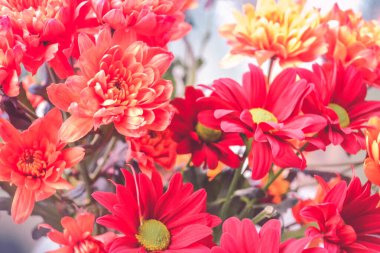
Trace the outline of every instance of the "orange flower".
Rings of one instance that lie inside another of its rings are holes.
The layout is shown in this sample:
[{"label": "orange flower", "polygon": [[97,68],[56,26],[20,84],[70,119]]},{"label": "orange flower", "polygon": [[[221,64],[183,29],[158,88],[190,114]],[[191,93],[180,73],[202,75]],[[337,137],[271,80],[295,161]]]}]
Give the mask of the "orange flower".
[{"label": "orange flower", "polygon": [[65,168],[70,168],[79,162],[84,156],[84,149],[77,147],[64,149],[65,144],[58,139],[58,131],[62,123],[61,115],[58,109],[52,109],[44,118],[38,119],[26,130],[21,133],[16,129],[7,121],[0,118],[0,136],[5,143],[0,146],[0,181],[5,181],[10,183],[16,185],[17,189],[13,201],[11,211],[13,220],[17,223],[22,223],[29,217],[33,209],[35,202],[43,200],[51,196],[59,189],[70,189],[71,185],[61,177]]},{"label": "orange flower", "polygon": [[344,11],[340,10],[336,4],[332,10],[324,17],[324,21],[330,25],[326,36],[329,46],[326,58],[331,61],[336,60],[340,60],[345,66],[352,65],[356,67],[363,73],[363,77],[370,83],[379,86],[380,84],[380,24],[377,20],[366,21],[361,18],[361,15],[355,15],[352,10]]},{"label": "orange flower", "polygon": [[235,17],[238,23],[225,25],[220,30],[221,35],[227,38],[228,43],[232,48],[230,53],[223,61],[228,61],[235,58],[231,56],[242,55],[255,57],[259,65],[260,65],[268,59],[277,56],[280,60],[280,64],[312,61],[327,51],[327,47],[324,41],[324,36],[325,28],[320,22],[320,15],[318,11],[314,9],[310,10],[304,10],[305,0],[296,1],[290,0],[280,0],[277,4],[275,0],[258,0],[256,8],[251,4],[244,5],[243,10],[243,14],[236,12]]},{"label": "orange flower", "polygon": [[61,221],[62,227],[64,228],[63,233],[56,230],[49,225],[45,224],[40,226],[51,230],[47,235],[52,241],[63,246],[59,249],[46,252],[49,253],[106,253],[105,245],[115,237],[114,233],[110,232],[102,235],[96,236],[91,236],[93,229],[95,217],[92,213],[80,213],[75,219],[67,216],[62,218]]},{"label": "orange flower", "polygon": [[6,16],[2,16],[0,19],[0,88],[6,95],[11,96],[16,96],[19,94],[19,90],[18,77],[21,73],[20,64],[23,54],[24,46],[20,43],[16,41],[11,26],[11,20]]},{"label": "orange flower", "polygon": [[116,30],[111,37],[110,28],[106,27],[100,30],[95,44],[86,34],[79,37],[79,46],[81,53],[79,64],[81,75],[75,75],[68,78],[64,84],[53,84],[48,87],[47,92],[52,103],[59,108],[72,114],[64,123],[61,129],[60,136],[65,142],[73,142],[83,137],[94,128],[113,123],[117,131],[124,136],[133,137],[139,137],[145,134],[148,130],[161,131],[166,130],[171,118],[171,110],[169,106],[169,101],[173,88],[171,82],[160,78],[169,66],[173,58],[172,54],[164,49],[155,47],[149,47],[144,43],[136,40],[135,33],[127,30]]},{"label": "orange flower", "polygon": [[130,0],[96,1],[92,0],[92,4],[98,19],[103,22],[109,25],[114,29],[124,29],[128,28],[135,31],[139,39],[151,46],[159,46],[164,47],[168,42],[182,38],[185,35],[190,31],[191,25],[185,22],[185,17],[184,12],[188,9],[195,6],[196,1],[192,0]]},{"label": "orange flower", "polygon": [[372,128],[369,128],[366,132],[366,141],[368,156],[365,160],[364,165],[364,170],[367,177],[371,182],[379,186],[380,186],[380,117],[375,117],[370,119],[369,124]]},{"label": "orange flower", "polygon": [[156,170],[156,165],[168,170],[172,169],[175,164],[176,160],[176,149],[177,145],[172,138],[172,133],[168,130],[163,131],[150,131],[145,135],[139,138],[130,138],[130,152],[128,160],[132,158],[136,160],[138,164],[140,169],[145,172],[151,172],[152,170]]},{"label": "orange flower", "polygon": [[[284,174],[283,172],[270,186],[268,189],[268,193],[272,198],[272,202],[277,204],[281,202],[282,201],[282,197],[289,191],[290,182],[285,179]],[[270,175],[266,175],[261,181],[263,186],[264,185],[268,182],[269,176]],[[277,169],[276,169],[275,172],[279,170]]]}]

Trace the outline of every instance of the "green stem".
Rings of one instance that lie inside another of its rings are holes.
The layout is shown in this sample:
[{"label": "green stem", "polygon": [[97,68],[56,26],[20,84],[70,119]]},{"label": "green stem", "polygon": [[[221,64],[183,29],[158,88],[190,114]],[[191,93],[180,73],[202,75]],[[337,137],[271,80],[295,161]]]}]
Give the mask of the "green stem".
[{"label": "green stem", "polygon": [[271,177],[270,177],[268,181],[263,188],[262,188],[264,192],[266,192],[275,180],[281,175],[284,170],[285,169],[281,169],[279,170]]},{"label": "green stem", "polygon": [[252,219],[252,222],[255,224],[257,224],[265,219],[273,217],[276,213],[275,209],[271,206],[266,206],[263,210]]},{"label": "green stem", "polygon": [[242,170],[240,166],[234,173],[234,175],[228,190],[225,200],[221,209],[220,216],[222,220],[225,220],[228,216],[228,212],[232,201],[233,195],[237,188],[238,184],[239,181],[242,175],[241,176],[241,172]]}]

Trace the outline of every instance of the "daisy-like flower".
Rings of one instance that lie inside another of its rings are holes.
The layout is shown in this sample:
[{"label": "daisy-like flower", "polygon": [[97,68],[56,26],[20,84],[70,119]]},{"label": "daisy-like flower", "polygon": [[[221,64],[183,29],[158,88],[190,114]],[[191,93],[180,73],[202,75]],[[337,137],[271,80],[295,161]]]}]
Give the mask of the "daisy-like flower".
[{"label": "daisy-like flower", "polygon": [[170,128],[173,133],[173,138],[177,143],[177,154],[192,154],[192,163],[199,168],[202,164],[205,168],[214,169],[218,166],[218,160],[233,168],[239,167],[240,163],[240,157],[230,150],[230,146],[235,145],[243,145],[243,142],[239,134],[233,133],[224,133],[220,128],[220,121],[213,116],[212,104],[198,103],[196,101],[205,96],[202,91],[190,86],[185,90],[185,98],[175,98],[171,103],[176,107],[177,111],[173,118]]},{"label": "daisy-like flower", "polygon": [[130,138],[126,140],[130,142],[130,147],[129,154],[127,160],[134,158],[138,164],[140,169],[145,172],[149,173],[154,170],[156,170],[157,165],[162,168],[168,170],[172,169],[175,164],[177,155],[176,150],[177,145],[172,138],[172,133],[169,129],[164,131],[150,131],[145,135],[139,138]]},{"label": "daisy-like flower", "polygon": [[212,86],[213,94],[208,98],[204,99],[205,102],[213,104],[216,109],[214,113],[215,117],[221,120],[221,129],[226,132],[243,133],[253,140],[251,151],[248,156],[250,168],[252,169],[252,178],[257,179],[263,178],[269,170],[272,162],[282,168],[290,167],[305,168],[306,162],[304,158],[297,155],[293,146],[287,140],[302,140],[306,138],[305,133],[312,133],[317,132],[325,126],[326,122],[324,118],[314,114],[301,114],[301,108],[304,98],[313,90],[313,85],[302,79],[297,81],[296,71],[293,69],[286,69],[277,76],[268,89],[265,77],[261,69],[253,65],[249,65],[250,71],[243,75],[243,84],[241,85],[232,79],[224,78],[214,81]]},{"label": "daisy-like flower", "polygon": [[318,135],[326,145],[331,143],[334,145],[341,145],[349,154],[355,154],[361,149],[365,149],[365,138],[362,132],[366,127],[368,121],[371,116],[380,115],[380,102],[376,101],[366,101],[367,88],[361,72],[353,66],[344,67],[340,62],[334,62],[331,68],[326,66],[313,65],[313,72],[305,69],[297,69],[300,76],[310,82],[315,84],[315,89],[307,98],[302,109],[307,113],[312,113],[324,116],[327,121],[327,125]]},{"label": "daisy-like flower", "polygon": [[365,21],[360,15],[356,14],[351,10],[343,11],[336,4],[334,7],[324,18],[324,22],[328,23],[329,27],[325,37],[328,42],[329,46],[327,54],[325,56],[330,61],[341,61],[345,66],[352,65],[358,68],[363,74],[363,78],[370,84],[378,86],[380,85],[380,23],[376,20]]},{"label": "daisy-like flower", "polygon": [[191,30],[191,25],[185,22],[185,17],[184,12],[189,8],[195,5],[196,1],[192,0],[131,0],[127,1],[117,0],[113,1],[97,0],[91,0],[92,4],[96,14],[100,22],[108,24],[114,29],[123,29],[127,28],[132,29],[137,33],[138,39],[143,41],[152,46],[159,46],[164,47],[170,41],[179,39],[186,35]]},{"label": "daisy-like flower", "polygon": [[176,252],[209,253],[209,248],[212,244],[212,228],[220,224],[220,218],[206,213],[206,201],[207,195],[204,189],[193,192],[193,187],[190,183],[183,184],[182,177],[179,173],[173,176],[165,193],[159,173],[153,171],[151,180],[144,174],[133,175],[126,170],[122,170],[126,182],[126,186],[116,184],[116,194],[107,192],[94,192],[93,197],[111,213],[97,219],[97,223],[109,228],[123,233],[106,247],[109,253],[130,252],[137,252],[141,253],[154,252],[169,253]]},{"label": "daisy-like flower", "polygon": [[49,225],[45,224],[39,226],[52,230],[46,235],[50,238],[49,239],[56,243],[62,245],[59,249],[46,252],[48,253],[106,253],[105,248],[105,244],[107,243],[115,237],[114,233],[110,232],[102,235],[96,236],[92,236],[93,229],[95,217],[92,213],[82,213],[73,218],[68,216],[61,218],[61,222],[63,229],[63,233],[56,230]]},{"label": "daisy-like flower", "polygon": [[247,4],[243,6],[243,13],[235,13],[236,23],[224,25],[220,30],[221,35],[226,38],[228,43],[232,48],[229,54],[223,61],[227,63],[238,56],[245,56],[254,57],[260,65],[268,59],[275,57],[280,60],[280,64],[312,61],[327,51],[327,46],[324,40],[325,27],[320,24],[320,14],[316,9],[304,10],[305,0],[296,1],[290,0],[258,0],[256,8],[251,4]]},{"label": "daisy-like flower", "polygon": [[364,170],[367,177],[371,182],[379,186],[380,186],[380,117],[372,117],[369,122],[369,127],[366,132],[366,144],[368,156],[365,160],[364,165]]},{"label": "daisy-like flower", "polygon": [[17,189],[13,200],[11,212],[13,220],[17,223],[22,223],[29,217],[33,209],[35,202],[43,200],[54,194],[56,190],[65,189],[70,189],[71,185],[62,177],[65,168],[69,168],[77,164],[84,156],[84,150],[79,147],[65,148],[65,143],[61,142],[58,137],[58,132],[62,122],[62,118],[59,109],[52,109],[44,118],[38,119],[25,131],[20,132],[16,129],[7,121],[0,118],[0,136],[4,142],[0,147],[0,181],[8,182],[15,185]]},{"label": "daisy-like flower", "polygon": [[19,42],[15,40],[16,35],[14,35],[12,30],[10,17],[4,16],[0,16],[0,89],[8,96],[17,96],[19,93],[19,80],[18,78],[21,73],[20,65],[23,55],[24,46]]},{"label": "daisy-like flower", "polygon": [[0,0],[0,16],[7,16],[11,18],[13,32],[19,36],[21,41],[26,48],[22,62],[26,69],[34,74],[44,62],[48,62],[60,77],[64,78],[73,73],[73,70],[68,61],[73,47],[73,37],[76,31],[76,24],[81,24],[86,14],[81,10],[85,4],[80,4],[83,0]]},{"label": "daisy-like flower", "polygon": [[322,203],[312,206],[305,207],[300,214],[309,220],[318,222],[318,227],[309,227],[306,232],[307,236],[323,238],[324,247],[330,252],[365,253],[380,252],[380,209],[379,205],[380,197],[378,193],[371,195],[371,184],[369,183],[362,185],[358,177],[354,177],[348,186],[344,180],[340,182],[332,188],[322,179],[318,178],[321,185],[325,192],[325,197]]},{"label": "daisy-like flower", "polygon": [[82,34],[79,39],[79,44],[81,55],[79,59],[79,64],[81,75],[70,76],[64,84],[51,84],[47,90],[50,99],[53,104],[62,110],[70,112],[71,116],[64,123],[60,133],[63,140],[69,142],[75,141],[84,136],[94,128],[113,123],[117,131],[124,136],[133,137],[139,137],[146,134],[148,130],[163,131],[169,125],[171,117],[171,110],[169,106],[169,101],[173,88],[171,82],[160,78],[169,66],[173,58],[172,54],[161,48],[149,47],[144,43],[136,40],[135,33],[125,30],[116,30],[112,36],[109,27],[104,27],[98,35],[95,43],[86,35]]},{"label": "daisy-like flower", "polygon": [[220,246],[216,246],[212,248],[211,253],[245,253],[249,252],[260,253],[307,253],[328,253],[324,249],[316,248],[304,250],[307,245],[312,239],[306,238],[295,240],[289,240],[281,244],[281,222],[275,219],[267,221],[258,233],[257,230],[251,220],[247,219],[240,220],[234,217],[233,217],[226,220],[223,225],[223,233],[221,239]]}]

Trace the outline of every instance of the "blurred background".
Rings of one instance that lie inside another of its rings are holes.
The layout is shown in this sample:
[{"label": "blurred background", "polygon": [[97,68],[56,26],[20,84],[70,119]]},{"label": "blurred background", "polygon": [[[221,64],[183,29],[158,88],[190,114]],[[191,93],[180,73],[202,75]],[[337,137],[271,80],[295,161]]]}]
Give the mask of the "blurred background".
[{"label": "blurred background", "polygon": [[[225,77],[229,77],[239,81],[242,74],[248,70],[246,61],[232,68],[224,69],[220,67],[220,61],[229,49],[225,40],[218,35],[218,28],[222,25],[233,21],[232,9],[241,10],[242,4],[249,2],[253,3],[256,1],[232,0],[199,0],[199,7],[188,12],[189,22],[193,25],[193,29],[185,39],[172,43],[170,48],[179,60],[186,61],[193,57],[201,59],[201,66],[197,72],[186,81],[201,84],[210,84],[215,79]],[[20,225],[14,225],[6,211],[0,211],[0,253],[41,253],[58,247],[44,238],[34,241],[32,238],[32,231],[42,222],[41,218],[33,216],[24,224]],[[332,171],[340,172],[343,170],[351,176],[351,170],[349,167],[345,168],[334,166],[334,163],[354,163],[363,161],[365,155],[365,151],[355,156],[348,157],[341,148],[330,148],[325,152],[316,152],[309,155],[308,160],[309,167]],[[377,19],[380,15],[380,2],[376,0],[358,1],[360,0],[340,0],[335,2],[337,2],[342,9],[352,9],[356,11],[360,11],[365,19]],[[308,0],[308,6],[321,8],[322,12],[327,12],[333,5],[335,1],[327,0]],[[374,100],[379,100],[380,96],[379,92],[371,89],[369,93],[369,97]],[[175,94],[183,94],[183,89],[177,89]],[[0,190],[0,197],[5,197],[8,195]],[[182,69],[175,70],[180,77]],[[306,190],[304,194],[312,194],[310,191]],[[266,70],[266,65],[262,67]],[[177,87],[184,87],[180,85]]]}]

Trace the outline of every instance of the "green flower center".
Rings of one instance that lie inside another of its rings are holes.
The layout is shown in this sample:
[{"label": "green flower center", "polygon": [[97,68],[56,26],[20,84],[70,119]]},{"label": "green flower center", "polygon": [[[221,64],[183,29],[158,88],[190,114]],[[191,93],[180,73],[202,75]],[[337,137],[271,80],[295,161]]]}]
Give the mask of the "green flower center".
[{"label": "green flower center", "polygon": [[215,129],[210,128],[198,122],[195,128],[196,132],[198,135],[200,139],[206,142],[214,142],[219,141],[222,135],[222,131]]},{"label": "green flower center", "polygon": [[350,120],[349,115],[345,109],[339,105],[337,104],[331,103],[327,106],[331,109],[337,114],[339,121],[340,126],[343,128],[344,128],[350,125]]},{"label": "green flower center", "polygon": [[276,116],[275,116],[270,112],[264,109],[260,108],[254,108],[249,110],[250,114],[252,115],[252,119],[254,123],[258,124],[264,122],[271,122],[278,123]]},{"label": "green flower center", "polygon": [[143,221],[142,225],[138,229],[138,233],[136,237],[139,243],[148,251],[159,251],[166,250],[170,243],[170,233],[165,225],[161,222],[157,220],[151,219],[149,220]]}]

